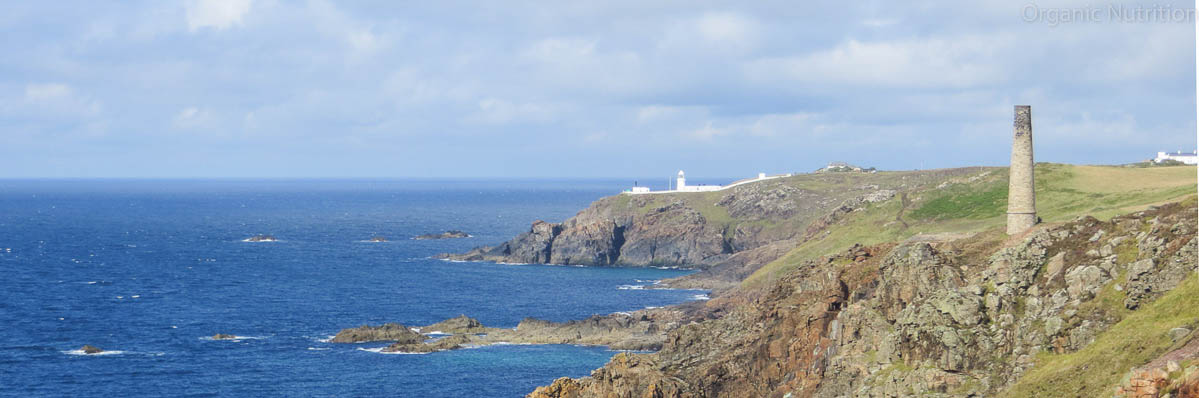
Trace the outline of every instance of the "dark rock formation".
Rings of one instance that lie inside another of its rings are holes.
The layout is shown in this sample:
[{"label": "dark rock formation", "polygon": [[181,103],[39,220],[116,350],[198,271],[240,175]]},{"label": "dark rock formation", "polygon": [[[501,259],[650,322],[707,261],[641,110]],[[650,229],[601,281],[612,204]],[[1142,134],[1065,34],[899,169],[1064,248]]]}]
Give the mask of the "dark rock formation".
[{"label": "dark rock formation", "polygon": [[412,239],[419,240],[451,239],[458,238],[467,238],[472,236],[462,231],[455,230],[451,230],[445,232],[433,234],[426,234],[417,236]]},{"label": "dark rock formation", "polygon": [[84,345],[80,350],[85,354],[97,354],[103,352],[105,351],[97,347],[90,345]]},{"label": "dark rock formation", "polygon": [[383,341],[393,341],[399,343],[421,343],[426,337],[403,325],[394,323],[388,323],[380,326],[373,326],[365,325],[355,328],[344,329],[338,332],[331,340],[331,342],[338,343],[353,343]]},{"label": "dark rock formation", "polygon": [[249,242],[275,242],[278,240],[274,236],[270,235],[255,235],[251,237],[244,240],[244,241]]}]

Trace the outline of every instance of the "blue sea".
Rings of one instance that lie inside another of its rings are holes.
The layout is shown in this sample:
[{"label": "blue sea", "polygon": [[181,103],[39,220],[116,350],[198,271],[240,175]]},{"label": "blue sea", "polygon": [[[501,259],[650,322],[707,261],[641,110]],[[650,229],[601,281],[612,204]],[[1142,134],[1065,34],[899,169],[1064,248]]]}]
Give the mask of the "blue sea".
[{"label": "blue sea", "polygon": [[[691,301],[703,291],[622,289],[686,273],[678,270],[494,264],[439,261],[429,256],[503,241],[527,229],[532,220],[562,221],[602,196],[614,194],[630,184],[622,181],[409,181],[269,180],[265,181],[33,180],[0,183],[0,396],[304,396],[519,397],[562,376],[579,377],[604,364],[615,353],[605,348],[565,345],[501,345],[417,355],[384,354],[370,350],[386,344],[332,344],[325,341],[342,328],[389,322],[418,326],[465,314],[494,327],[515,327],[525,316],[560,321]],[[469,232],[471,239],[411,240],[416,235],[454,229]],[[105,355],[81,355],[76,351],[86,343],[111,351]],[[243,242],[255,234],[273,234],[279,242]],[[242,336],[237,341],[211,340],[216,332]],[[366,242],[378,234],[391,240],[384,243]]]}]

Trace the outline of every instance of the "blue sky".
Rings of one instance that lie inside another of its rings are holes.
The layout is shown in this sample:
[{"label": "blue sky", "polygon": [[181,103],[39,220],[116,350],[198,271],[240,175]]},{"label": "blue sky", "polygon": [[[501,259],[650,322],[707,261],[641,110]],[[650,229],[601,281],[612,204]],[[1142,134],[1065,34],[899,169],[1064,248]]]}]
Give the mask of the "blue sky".
[{"label": "blue sky", "polygon": [[[1195,48],[1193,19],[1125,20],[1111,19],[1110,8],[1155,4],[1076,2],[793,2],[615,1],[591,2],[231,1],[9,2],[0,19],[0,178],[47,177],[625,177],[668,176],[683,168],[695,179],[812,170],[832,160],[891,170],[1007,164],[1013,104],[1032,104],[1037,160],[1074,163],[1126,163],[1152,157],[1156,151],[1195,148]],[[1190,1],[1155,5],[1186,11]]]}]

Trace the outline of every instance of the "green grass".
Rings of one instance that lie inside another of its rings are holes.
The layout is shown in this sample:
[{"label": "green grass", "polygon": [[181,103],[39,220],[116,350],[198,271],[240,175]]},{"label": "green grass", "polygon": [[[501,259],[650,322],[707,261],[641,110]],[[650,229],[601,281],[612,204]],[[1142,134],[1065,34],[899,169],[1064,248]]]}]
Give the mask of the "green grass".
[{"label": "green grass", "polygon": [[1167,352],[1175,346],[1168,335],[1169,329],[1177,327],[1195,327],[1199,320],[1199,279],[1193,274],[1176,288],[1141,310],[1128,313],[1126,317],[1098,336],[1094,342],[1080,351],[1064,354],[1041,353],[1037,355],[1036,365],[1022,376],[1019,381],[1002,395],[1006,397],[1064,397],[1083,396],[1087,397],[1110,396],[1123,375],[1131,369],[1146,363]]},{"label": "green grass", "polygon": [[955,219],[985,219],[1005,215],[1007,204],[1008,188],[1007,179],[997,180],[981,186],[977,185],[958,185],[946,189],[946,193],[926,202],[921,206],[910,213],[911,217],[918,220]]},{"label": "green grass", "polygon": [[[944,188],[908,193],[913,202],[904,210],[898,198],[849,215],[847,219],[827,229],[829,234],[801,244],[786,255],[761,267],[742,282],[744,287],[754,287],[783,275],[805,261],[845,250],[857,243],[868,245],[903,240],[919,234],[971,234],[1003,226],[1006,222],[1007,169],[997,169],[990,176],[967,184],[954,184]],[[1196,193],[1196,168],[1192,166],[1179,167],[1129,168],[1039,163],[1035,172],[1038,215],[1046,222],[1063,222],[1086,214],[1104,220],[1118,215],[1142,210],[1151,206],[1182,200]],[[906,224],[894,221],[901,213]]]}]

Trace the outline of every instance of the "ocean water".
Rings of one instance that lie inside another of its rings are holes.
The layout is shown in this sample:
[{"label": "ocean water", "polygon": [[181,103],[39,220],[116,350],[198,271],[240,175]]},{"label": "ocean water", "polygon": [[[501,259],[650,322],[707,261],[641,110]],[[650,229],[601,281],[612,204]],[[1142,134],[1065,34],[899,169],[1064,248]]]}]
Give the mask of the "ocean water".
[{"label": "ocean water", "polygon": [[[152,181],[86,180],[78,181],[0,181],[0,393],[6,396],[299,396],[518,397],[561,376],[584,376],[615,354],[606,348],[565,345],[501,345],[419,355],[385,354],[371,351],[386,344],[334,344],[323,341],[342,328],[387,322],[421,326],[464,313],[495,327],[514,327],[524,316],[560,321],[694,300],[703,291],[628,289],[687,272],[678,270],[574,267],[451,262],[429,259],[431,255],[500,242],[526,229],[533,220],[561,221],[600,197],[620,191],[625,182],[501,181]],[[409,237],[452,229],[470,232],[472,238],[416,241]],[[107,355],[80,355],[76,350],[86,343],[114,352]],[[274,234],[279,242],[242,242],[254,234]],[[207,337],[220,332],[244,337],[234,341],[214,341]],[[364,242],[375,235],[387,236],[389,243]]]}]

